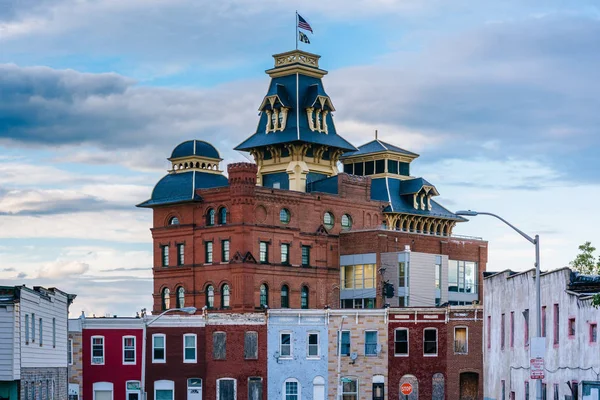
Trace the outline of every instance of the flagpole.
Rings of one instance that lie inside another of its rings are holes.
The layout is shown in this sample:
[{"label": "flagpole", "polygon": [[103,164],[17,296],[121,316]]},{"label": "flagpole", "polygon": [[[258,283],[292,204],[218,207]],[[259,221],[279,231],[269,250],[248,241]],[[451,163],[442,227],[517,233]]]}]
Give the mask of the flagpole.
[{"label": "flagpole", "polygon": [[295,30],[296,48],[297,51],[298,49],[298,18],[298,14],[296,9],[296,13]]}]

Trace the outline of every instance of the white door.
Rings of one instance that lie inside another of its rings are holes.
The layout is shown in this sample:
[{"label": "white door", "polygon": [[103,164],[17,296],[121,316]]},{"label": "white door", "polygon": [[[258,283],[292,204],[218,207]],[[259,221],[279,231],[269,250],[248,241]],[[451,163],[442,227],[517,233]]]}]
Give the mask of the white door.
[{"label": "white door", "polygon": [[94,400],[112,400],[112,391],[106,391],[96,390],[94,394]]},{"label": "white door", "polygon": [[201,387],[199,388],[188,388],[188,395],[187,400],[202,400],[202,389]]},{"label": "white door", "polygon": [[314,378],[313,383],[313,400],[325,400],[325,382],[323,377],[319,376],[318,376]]}]

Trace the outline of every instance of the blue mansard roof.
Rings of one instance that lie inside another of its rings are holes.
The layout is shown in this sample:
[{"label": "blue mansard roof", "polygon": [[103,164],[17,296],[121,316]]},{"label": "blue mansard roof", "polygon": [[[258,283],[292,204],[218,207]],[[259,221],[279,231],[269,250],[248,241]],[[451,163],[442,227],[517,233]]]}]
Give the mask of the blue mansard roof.
[{"label": "blue mansard roof", "polygon": [[204,189],[227,186],[229,180],[224,176],[219,174],[207,173],[196,171],[188,171],[186,172],[167,174],[155,185],[150,199],[138,205],[138,207],[150,207],[189,201],[198,201],[202,199],[196,193],[196,189]]},{"label": "blue mansard roof", "polygon": [[390,203],[384,210],[384,212],[390,212],[401,213],[451,219],[461,221],[467,220],[451,212],[433,200],[431,200],[432,209],[428,210],[414,209],[412,196],[403,193],[414,193],[412,188],[408,189],[403,188],[405,185],[409,187],[414,186],[416,181],[420,180],[428,182],[421,178],[404,181],[400,179],[387,177],[372,179],[371,190],[371,199]]},{"label": "blue mansard roof", "polygon": [[419,155],[415,153],[406,150],[382,141],[377,139],[374,140],[360,146],[359,146],[357,151],[345,153],[342,157],[343,158],[354,156],[358,156],[388,151],[394,152],[413,157],[418,157]]},{"label": "blue mansard roof", "polygon": [[[338,135],[330,112],[325,116],[328,129],[328,134],[309,129],[306,111],[306,104],[314,104],[318,96],[328,97],[324,89],[321,78],[300,74],[296,74],[276,77],[272,79],[266,96],[278,95],[282,102],[289,102],[290,108],[285,129],[281,131],[266,133],[267,113],[261,112],[259,121],[256,131],[247,139],[237,146],[235,150],[247,151],[257,147],[294,142],[304,142],[338,148],[344,151],[355,151],[356,149],[353,145]],[[287,100],[282,98],[286,92]]]}]

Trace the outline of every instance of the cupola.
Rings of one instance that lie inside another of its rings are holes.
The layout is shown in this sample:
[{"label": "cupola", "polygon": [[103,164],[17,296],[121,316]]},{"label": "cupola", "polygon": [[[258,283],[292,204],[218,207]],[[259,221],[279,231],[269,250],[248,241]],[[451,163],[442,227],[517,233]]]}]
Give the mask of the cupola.
[{"label": "cupola", "polygon": [[168,160],[172,163],[172,169],[168,172],[177,173],[194,170],[209,173],[222,174],[219,165],[222,160],[216,148],[209,143],[201,140],[188,140],[176,146]]}]

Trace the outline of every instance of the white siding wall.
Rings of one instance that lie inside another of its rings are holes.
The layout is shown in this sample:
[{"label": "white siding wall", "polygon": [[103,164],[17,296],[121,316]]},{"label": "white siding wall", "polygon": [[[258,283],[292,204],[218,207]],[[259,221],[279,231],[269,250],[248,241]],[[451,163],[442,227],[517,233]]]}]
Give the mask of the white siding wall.
[{"label": "white siding wall", "polygon": [[[48,293],[50,300],[34,292],[23,288],[21,292],[20,314],[21,336],[21,367],[25,368],[32,367],[67,367],[67,339],[68,301],[67,296],[59,292]],[[25,344],[25,315],[29,315],[30,321],[29,327],[30,331],[30,339],[29,344]],[[35,343],[31,339],[31,313],[35,313]],[[39,334],[39,318],[43,319],[43,343],[40,347]],[[52,318],[56,318],[56,347],[53,346]]]},{"label": "white siding wall", "polygon": [[16,335],[16,325],[18,310],[18,304],[12,304],[5,307],[0,307],[0,381],[10,381],[21,378],[19,376],[20,371],[18,364],[19,359],[18,354],[18,343]]},{"label": "white siding wall", "polygon": [[[523,310],[529,309],[529,338],[536,336],[535,280],[533,271],[506,278],[508,273],[498,274],[485,280],[484,313],[484,357],[485,391],[484,395],[486,399],[501,399],[501,381],[505,379],[506,399],[511,391],[515,392],[517,400],[524,398],[525,381],[529,381],[530,399],[535,399],[535,381],[529,380],[529,348],[525,346],[524,323]],[[589,323],[593,322],[600,323],[600,309],[592,308],[590,300],[580,301],[577,296],[567,293],[566,288],[569,281],[569,269],[562,269],[541,275],[541,304],[546,307],[546,355],[545,359],[547,394],[547,399],[553,399],[553,384],[559,384],[559,399],[571,394],[565,382],[573,380],[597,380],[597,376],[590,368],[600,372],[600,344],[589,345]],[[553,344],[554,313],[553,307],[555,303],[559,303],[559,346]],[[576,318],[576,334],[573,338],[568,338],[568,321],[570,317]],[[514,311],[514,347],[510,346],[510,312]],[[505,313],[505,348],[501,349],[501,314]],[[487,348],[488,324],[487,315],[491,315],[491,349]],[[580,397],[582,389],[580,385],[579,389]]]},{"label": "white siding wall", "polygon": [[411,252],[410,255],[409,278],[409,306],[435,306],[435,271],[436,255],[434,254]]}]

